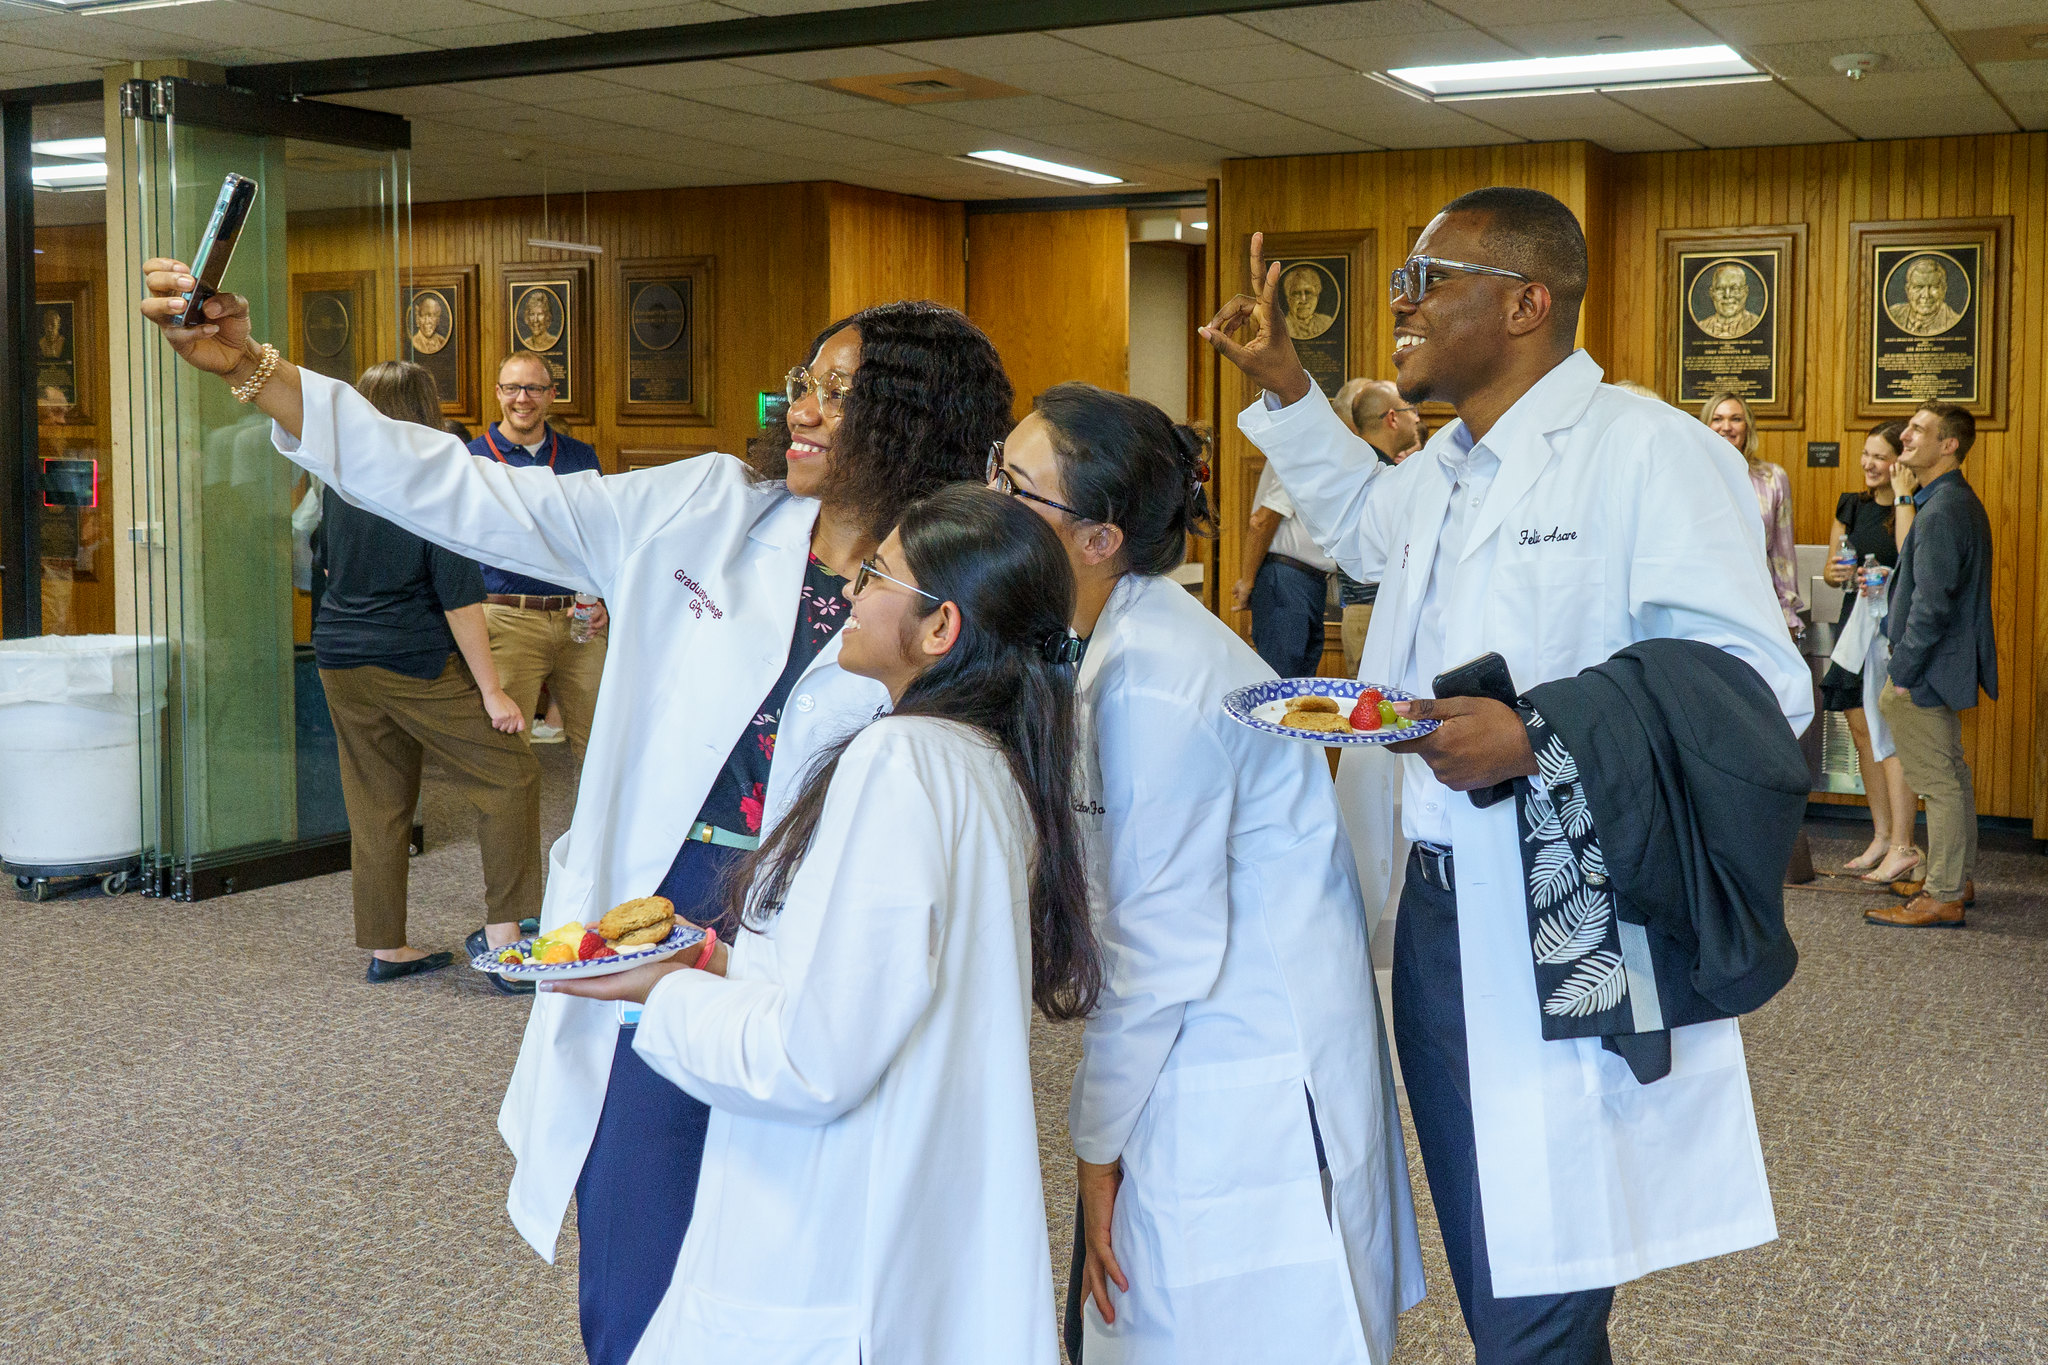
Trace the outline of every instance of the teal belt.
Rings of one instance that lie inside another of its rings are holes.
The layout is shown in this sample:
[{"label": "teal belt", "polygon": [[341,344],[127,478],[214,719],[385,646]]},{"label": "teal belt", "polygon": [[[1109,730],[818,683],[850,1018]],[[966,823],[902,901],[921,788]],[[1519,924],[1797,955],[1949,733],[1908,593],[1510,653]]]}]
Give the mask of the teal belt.
[{"label": "teal belt", "polygon": [[736,834],[706,822],[698,821],[692,827],[687,838],[691,840],[750,852],[757,848],[760,842],[759,837]]}]

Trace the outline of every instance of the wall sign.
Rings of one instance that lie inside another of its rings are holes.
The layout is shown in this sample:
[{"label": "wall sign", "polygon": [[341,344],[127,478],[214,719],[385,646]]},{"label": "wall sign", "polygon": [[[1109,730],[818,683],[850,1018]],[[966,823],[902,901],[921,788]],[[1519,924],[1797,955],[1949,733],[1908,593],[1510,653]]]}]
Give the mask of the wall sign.
[{"label": "wall sign", "polygon": [[290,360],[304,368],[353,386],[371,360],[369,348],[376,333],[372,302],[376,295],[375,271],[312,272],[293,275],[290,282],[291,314]]},{"label": "wall sign", "polygon": [[1811,468],[1838,467],[1840,463],[1841,446],[1839,442],[1810,442],[1806,444],[1807,466]]},{"label": "wall sign", "polygon": [[1662,263],[1659,301],[1664,341],[1659,363],[1658,390],[1677,406],[1692,411],[1723,390],[1743,397],[1761,429],[1803,426],[1803,272],[1806,225],[1790,225],[1704,230],[1663,230],[1658,233]]},{"label": "wall sign", "polygon": [[1853,374],[1855,415],[1864,421],[1909,416],[1923,401],[1949,401],[1968,409],[1984,428],[1999,429],[2005,424],[2011,218],[1990,218],[1852,223],[1852,243],[1859,270],[1857,363]]},{"label": "wall sign", "polygon": [[[1372,346],[1373,321],[1380,310],[1373,279],[1374,233],[1370,230],[1328,233],[1269,233],[1264,236],[1265,261],[1281,263],[1276,299],[1280,314],[1302,363],[1327,397],[1333,397],[1351,377],[1376,368]],[[1245,237],[1240,259],[1249,259],[1249,236]]]},{"label": "wall sign", "polygon": [[619,284],[623,329],[616,416],[620,422],[654,422],[706,426],[712,422],[710,362],[707,327],[711,319],[711,257],[627,260],[620,263]]}]

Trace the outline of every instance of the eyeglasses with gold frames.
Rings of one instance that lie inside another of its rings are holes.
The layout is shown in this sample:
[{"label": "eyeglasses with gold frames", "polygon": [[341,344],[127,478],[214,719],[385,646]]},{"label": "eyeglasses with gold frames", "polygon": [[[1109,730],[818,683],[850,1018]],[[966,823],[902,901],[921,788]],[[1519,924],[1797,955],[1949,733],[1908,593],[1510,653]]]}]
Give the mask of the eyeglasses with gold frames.
[{"label": "eyeglasses with gold frames", "polygon": [[784,392],[792,407],[808,395],[816,395],[821,406],[842,404],[852,387],[852,378],[835,371],[821,380],[813,376],[806,367],[799,366],[791,369],[784,377]]},{"label": "eyeglasses with gold frames", "polygon": [[876,566],[872,556],[861,561],[852,584],[852,596],[856,598],[864,596],[873,579],[881,579],[925,598],[936,606],[942,604],[942,598],[892,576]]}]

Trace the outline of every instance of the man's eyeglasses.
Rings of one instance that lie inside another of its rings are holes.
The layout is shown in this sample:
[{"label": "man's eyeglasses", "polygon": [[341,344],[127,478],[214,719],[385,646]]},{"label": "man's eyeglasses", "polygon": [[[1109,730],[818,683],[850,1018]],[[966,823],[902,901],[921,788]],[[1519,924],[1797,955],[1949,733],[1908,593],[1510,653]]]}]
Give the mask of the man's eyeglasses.
[{"label": "man's eyeglasses", "polygon": [[785,394],[792,407],[807,395],[816,394],[821,405],[842,403],[852,387],[852,380],[844,375],[836,373],[828,375],[824,380],[815,379],[806,368],[799,366],[791,369],[785,376]]},{"label": "man's eyeglasses", "polygon": [[852,585],[852,596],[856,598],[863,596],[871,584],[871,580],[879,578],[927,599],[936,606],[942,604],[943,599],[922,589],[894,577],[877,567],[871,557],[861,561]]},{"label": "man's eyeglasses", "polygon": [[1001,460],[1005,442],[998,440],[991,444],[984,479],[995,491],[1063,511],[1082,521],[1097,520],[1066,504],[1047,498],[1018,486]]},{"label": "man's eyeglasses", "polygon": [[551,394],[555,388],[555,384],[507,384],[501,383],[496,385],[496,391],[501,398],[510,398],[520,395],[538,399]]},{"label": "man's eyeglasses", "polygon": [[1532,282],[1527,275],[1507,269],[1435,257],[1418,255],[1411,257],[1390,274],[1390,303],[1398,304],[1404,296],[1412,303],[1420,303],[1433,283],[1441,283],[1440,273],[1446,271],[1481,274]]}]

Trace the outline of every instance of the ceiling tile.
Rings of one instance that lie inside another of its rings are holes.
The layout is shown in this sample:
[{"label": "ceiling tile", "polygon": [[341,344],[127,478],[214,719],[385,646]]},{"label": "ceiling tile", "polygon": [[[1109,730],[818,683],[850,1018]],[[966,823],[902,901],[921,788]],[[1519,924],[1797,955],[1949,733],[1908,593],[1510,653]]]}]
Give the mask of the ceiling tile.
[{"label": "ceiling tile", "polygon": [[200,54],[204,45],[188,38],[162,31],[142,28],[112,19],[86,20],[78,16],[56,15],[7,21],[0,31],[9,43],[66,53],[102,58],[108,61],[137,60]]},{"label": "ceiling tile", "polygon": [[1319,52],[1333,42],[1376,41],[1392,36],[1441,32],[1471,32],[1469,25],[1439,6],[1419,0],[1371,0],[1367,3],[1333,4],[1236,16],[1239,23]]},{"label": "ceiling tile", "polygon": [[1264,111],[1243,101],[1211,89],[1183,83],[1174,83],[1166,88],[1108,94],[1069,96],[1070,103],[1113,116],[1152,125],[1170,118],[1186,126],[1192,120],[1219,121]]},{"label": "ceiling tile", "polygon": [[1033,95],[976,101],[963,101],[923,106],[932,117],[988,129],[1027,129],[1098,120],[1099,116],[1092,111],[1074,104]]},{"label": "ceiling tile", "polygon": [[1076,125],[1044,130],[1040,135],[1041,140],[1076,151],[1141,161],[1154,157],[1182,161],[1196,161],[1228,155],[1229,149],[1212,142],[1114,120],[1105,120],[1099,123]]},{"label": "ceiling tile", "polygon": [[[1854,51],[1878,54],[1883,59],[1878,68],[1879,72],[1964,71],[1966,67],[1946,37],[1938,33],[1910,33],[1858,37]],[[1816,77],[1847,82],[1847,78],[1830,65],[1832,58],[1845,51],[1840,41],[1749,46],[1746,51],[1752,58],[1783,78]]]},{"label": "ceiling tile", "polygon": [[1672,13],[1675,8],[1665,0],[1544,0],[1540,7],[1523,0],[1435,0],[1439,7],[1473,24],[1490,29],[1524,23],[1537,15],[1549,22],[1614,18],[1630,15]]},{"label": "ceiling tile", "polygon": [[1348,74],[1347,68],[1287,43],[1267,40],[1258,44],[1234,48],[1131,56],[1133,62],[1187,81],[1210,85]]},{"label": "ceiling tile", "polygon": [[1792,0],[1783,2],[1727,8],[1703,5],[1692,11],[1702,23],[1729,42],[1740,45],[1843,41],[1842,51],[1858,51],[1862,36],[1871,33],[1900,34],[1934,30],[1914,0]]},{"label": "ceiling tile", "polygon": [[1992,89],[2002,94],[2024,94],[2048,92],[2048,57],[2040,60],[1982,63],[1976,68],[1984,80]]},{"label": "ceiling tile", "polygon": [[1796,79],[1786,83],[1860,137],[1869,139],[1963,135],[2014,131],[2014,124],[1992,97],[1964,79],[1937,73],[1879,73],[1850,86],[1849,81],[1815,78]]},{"label": "ceiling tile", "polygon": [[1325,154],[1368,150],[1371,145],[1358,138],[1319,127],[1276,113],[1257,111],[1218,122],[1203,129],[1215,140],[1239,155],[1260,157]]},{"label": "ceiling tile", "polygon": [[1019,34],[907,43],[890,45],[887,50],[931,65],[978,72],[987,64],[1014,65],[1059,62],[1090,56],[1092,52],[1045,33]]},{"label": "ceiling tile", "polygon": [[[442,49],[454,49],[489,45],[511,41],[539,40],[547,38],[580,36],[585,30],[557,22],[521,17],[514,26],[499,24],[419,31],[408,35]],[[508,38],[507,33],[517,33],[517,38]]]},{"label": "ceiling tile", "polygon": [[1701,87],[1616,93],[1610,98],[1646,114],[1708,147],[1779,145],[1845,140],[1849,132],[1777,83],[1735,86]]},{"label": "ceiling tile", "polygon": [[497,103],[468,85],[425,86],[383,91],[354,92],[323,97],[331,102],[417,117],[459,109],[472,109]]},{"label": "ceiling tile", "polygon": [[1588,53],[1612,53],[1710,45],[1721,40],[1697,21],[1675,11],[1551,22],[1546,10],[1541,24],[1502,27],[1492,30],[1499,38],[1533,56],[1564,56]]},{"label": "ceiling tile", "polygon": [[[386,0],[256,0],[262,8],[337,23],[347,24],[377,33],[404,34],[427,29],[498,23],[510,26],[519,22],[500,7],[471,0],[406,0],[402,5]],[[515,41],[517,34],[508,34],[499,41]]]},{"label": "ceiling tile", "polygon": [[2005,100],[2024,128],[2030,131],[2048,130],[2048,91],[2040,92],[2026,92],[2008,95]]},{"label": "ceiling tile", "polygon": [[852,95],[795,82],[778,80],[771,84],[707,89],[691,92],[691,96],[706,103],[747,112],[779,116],[792,116],[861,110],[872,107],[872,102]]},{"label": "ceiling tile", "polygon": [[870,111],[799,117],[796,122],[810,126],[826,127],[852,135],[924,153],[954,155],[973,149],[985,136],[985,130],[937,118],[909,109],[878,107]]},{"label": "ceiling tile", "polygon": [[589,100],[613,93],[607,84],[590,76],[578,74],[549,74],[462,83],[462,89],[490,99],[513,101],[526,106],[548,106],[557,101]]},{"label": "ceiling tile", "polygon": [[413,36],[365,35],[359,38],[336,42],[316,42],[286,45],[280,49],[287,59],[310,60],[377,56],[434,50],[432,45],[419,41]]},{"label": "ceiling tile", "polygon": [[1272,41],[1267,35],[1223,17],[1208,16],[1055,31],[1055,36],[1098,51],[1140,60],[1166,53],[1197,51],[1262,44]]},{"label": "ceiling tile", "polygon": [[705,3],[685,3],[628,10],[584,11],[583,0],[563,0],[562,9],[575,12],[554,15],[562,21],[595,31],[620,31],[711,22],[749,17],[745,12],[721,4]]},{"label": "ceiling tile", "polygon": [[[648,9],[647,0],[552,0],[485,0],[493,6],[526,15],[559,19],[569,10],[580,14],[627,14]],[[711,12],[705,17],[730,19],[747,17],[746,12],[720,5],[704,5],[704,9]]]},{"label": "ceiling tile", "polygon": [[1216,89],[1254,105],[1322,123],[1321,113],[1332,111],[1378,109],[1402,114],[1412,109],[1447,108],[1416,100],[1352,72],[1306,79],[1221,84]]},{"label": "ceiling tile", "polygon": [[[268,48],[276,44],[342,40],[364,35],[364,29],[256,7],[233,0],[214,0],[210,3],[143,10],[123,15],[123,21],[138,28],[204,41],[219,46]],[[221,60],[212,52],[206,52],[206,60]]]},{"label": "ceiling tile", "polygon": [[1118,59],[1074,48],[1076,56],[1069,60],[1012,65],[987,63],[953,64],[958,69],[1038,94],[1057,97],[1110,92],[1124,93],[1172,88],[1177,84],[1173,77]]},{"label": "ceiling tile", "polygon": [[732,65],[798,81],[892,74],[929,67],[933,64],[879,48],[855,47],[811,52],[802,52],[755,58],[735,58]]},{"label": "ceiling tile", "polygon": [[1512,59],[1526,54],[1470,28],[1461,30],[1391,36],[1383,40],[1348,40],[1319,45],[1316,50],[1323,56],[1353,71],[1382,71],[1397,67]]},{"label": "ceiling tile", "polygon": [[1534,141],[1588,140],[1616,152],[1686,149],[1697,145],[1692,139],[1666,128],[1647,116],[1598,94],[1550,96],[1477,102],[1472,111],[1487,122]]},{"label": "ceiling tile", "polygon": [[776,84],[779,78],[721,61],[698,62],[618,69],[593,74],[593,78],[615,84],[681,94],[692,94],[699,91]]},{"label": "ceiling tile", "polygon": [[2040,0],[1925,0],[1926,7],[1938,23],[1951,30],[1965,30],[2023,25],[2042,22],[2047,18]]},{"label": "ceiling tile", "polygon": [[619,89],[595,99],[552,102],[548,107],[570,114],[597,119],[634,128],[657,129],[672,128],[693,115],[705,113],[705,106],[660,92]]},{"label": "ceiling tile", "polygon": [[823,12],[866,7],[879,3],[908,3],[912,0],[725,0],[735,7],[755,14],[770,15]]}]

